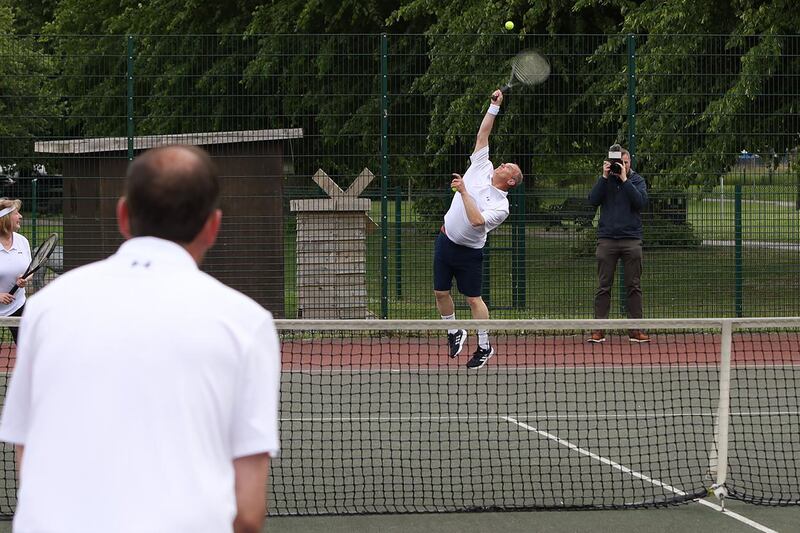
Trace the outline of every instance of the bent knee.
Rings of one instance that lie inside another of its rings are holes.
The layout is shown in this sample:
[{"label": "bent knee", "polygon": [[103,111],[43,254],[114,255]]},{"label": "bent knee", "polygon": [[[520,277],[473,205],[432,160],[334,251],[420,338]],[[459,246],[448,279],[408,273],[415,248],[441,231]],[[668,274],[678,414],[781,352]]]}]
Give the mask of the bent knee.
[{"label": "bent knee", "polygon": [[475,305],[479,305],[483,303],[482,297],[480,296],[476,296],[472,297],[467,297],[465,298],[467,303],[471,306]]}]

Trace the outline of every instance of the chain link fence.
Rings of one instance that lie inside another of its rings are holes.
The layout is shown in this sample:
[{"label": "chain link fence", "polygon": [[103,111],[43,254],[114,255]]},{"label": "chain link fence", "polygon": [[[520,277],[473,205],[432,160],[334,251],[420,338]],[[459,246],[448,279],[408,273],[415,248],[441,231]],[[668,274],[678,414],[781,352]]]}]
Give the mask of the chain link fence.
[{"label": "chain link fence", "polygon": [[[491,235],[485,253],[484,296],[495,318],[590,318],[596,281],[594,250],[597,214],[585,201],[610,145],[618,141],[631,150],[635,168],[649,182],[650,202],[645,218],[645,260],[642,282],[646,317],[799,316],[800,308],[800,170],[797,164],[800,38],[794,36],[742,37],[738,46],[722,36],[694,36],[694,53],[670,52],[685,36],[675,35],[272,35],[2,36],[3,97],[0,101],[0,195],[23,199],[23,231],[35,245],[51,232],[59,233],[63,246],[38,286],[67,270],[111,254],[121,242],[113,212],[128,161],[144,149],[170,143],[193,143],[208,149],[221,168],[225,230],[203,268],[227,283],[245,292],[283,318],[431,318],[437,316],[432,293],[432,247],[451,196],[450,175],[465,172],[490,92],[508,79],[509,59],[522,49],[537,48],[551,60],[552,73],[546,84],[510,93],[490,140],[493,162],[518,162],[527,179],[510,194],[510,219]],[[612,316],[624,316],[618,281]],[[460,318],[466,318],[469,308],[457,297]]]}]

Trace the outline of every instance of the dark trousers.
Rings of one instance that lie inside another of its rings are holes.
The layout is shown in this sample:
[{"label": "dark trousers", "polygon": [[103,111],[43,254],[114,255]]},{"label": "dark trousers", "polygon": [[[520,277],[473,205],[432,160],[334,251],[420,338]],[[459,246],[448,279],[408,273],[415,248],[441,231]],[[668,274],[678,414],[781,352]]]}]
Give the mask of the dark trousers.
[{"label": "dark trousers", "polygon": [[626,303],[628,318],[643,318],[642,294],[640,281],[643,263],[642,241],[638,239],[616,239],[600,238],[597,243],[596,252],[598,280],[598,287],[595,294],[594,305],[594,318],[606,319],[609,315],[612,289],[617,263],[621,258],[624,268],[624,280],[627,294]]}]

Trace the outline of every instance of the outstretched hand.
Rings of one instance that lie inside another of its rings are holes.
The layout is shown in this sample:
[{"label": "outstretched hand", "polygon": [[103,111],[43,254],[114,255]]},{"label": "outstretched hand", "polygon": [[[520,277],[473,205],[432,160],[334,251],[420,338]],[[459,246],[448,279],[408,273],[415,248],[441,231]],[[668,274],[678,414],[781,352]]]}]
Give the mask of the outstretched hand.
[{"label": "outstretched hand", "polygon": [[456,173],[452,173],[453,178],[451,182],[451,189],[455,192],[461,193],[465,192],[465,187],[462,176]]}]

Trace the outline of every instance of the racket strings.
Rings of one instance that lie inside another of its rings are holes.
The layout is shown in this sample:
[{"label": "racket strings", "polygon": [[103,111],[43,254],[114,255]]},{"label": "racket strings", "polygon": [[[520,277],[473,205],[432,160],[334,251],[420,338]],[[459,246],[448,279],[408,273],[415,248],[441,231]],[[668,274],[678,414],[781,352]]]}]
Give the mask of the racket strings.
[{"label": "racket strings", "polygon": [[536,52],[526,52],[516,57],[512,67],[513,76],[525,85],[534,85],[542,82],[546,80],[550,73],[550,65],[546,58]]},{"label": "racket strings", "polygon": [[58,240],[56,236],[51,236],[39,246],[35,253],[34,257],[32,259],[30,269],[36,268],[48,259],[51,253],[56,245]]}]

